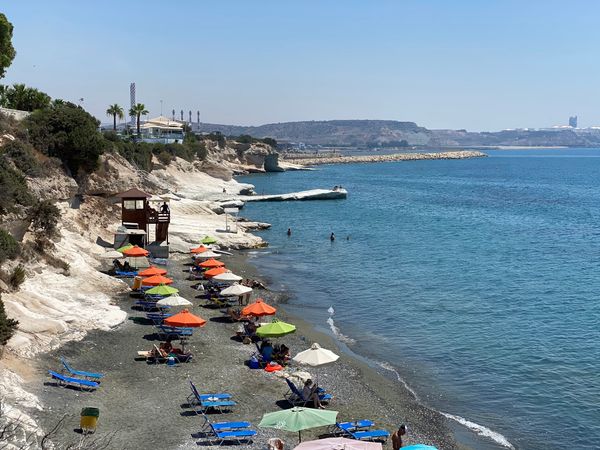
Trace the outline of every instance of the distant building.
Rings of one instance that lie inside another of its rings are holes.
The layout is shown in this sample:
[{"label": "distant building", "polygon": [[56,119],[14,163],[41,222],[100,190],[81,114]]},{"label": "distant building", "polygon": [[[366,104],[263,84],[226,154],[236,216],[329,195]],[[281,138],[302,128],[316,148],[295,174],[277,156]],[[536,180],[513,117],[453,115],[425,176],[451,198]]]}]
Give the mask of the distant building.
[{"label": "distant building", "polygon": [[150,143],[161,143],[166,144],[179,143],[179,144],[183,143],[184,135],[184,124],[182,121],[172,120],[162,116],[146,121],[140,128],[141,130],[141,140]]},{"label": "distant building", "polygon": [[570,116],[569,119],[569,126],[573,128],[577,128],[577,124],[578,120],[577,116]]}]

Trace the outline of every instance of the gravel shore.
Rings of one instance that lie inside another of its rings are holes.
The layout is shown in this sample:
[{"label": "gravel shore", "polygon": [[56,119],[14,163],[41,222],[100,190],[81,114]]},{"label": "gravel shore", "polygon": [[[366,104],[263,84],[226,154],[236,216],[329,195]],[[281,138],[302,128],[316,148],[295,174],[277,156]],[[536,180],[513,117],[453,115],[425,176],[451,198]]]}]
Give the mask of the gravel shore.
[{"label": "gravel shore", "polygon": [[[100,407],[100,418],[97,432],[91,439],[110,438],[107,449],[189,449],[208,444],[199,433],[203,420],[192,412],[186,401],[189,391],[188,380],[192,380],[202,392],[230,392],[239,404],[229,413],[211,415],[211,420],[219,421],[240,420],[250,421],[258,433],[251,447],[265,448],[270,437],[281,437],[286,443],[286,448],[293,448],[297,442],[297,434],[271,429],[256,428],[263,414],[290,406],[282,399],[287,387],[283,379],[262,370],[251,370],[244,364],[255,350],[254,345],[245,345],[234,338],[237,325],[220,320],[222,314],[219,310],[202,307],[207,301],[195,298],[198,293],[190,287],[194,282],[186,280],[188,256],[179,255],[171,258],[168,269],[183,297],[193,301],[192,312],[208,320],[207,326],[195,331],[188,346],[195,356],[192,362],[171,367],[164,365],[152,365],[136,360],[137,350],[148,350],[157,342],[153,327],[138,320],[145,314],[131,309],[134,300],[126,294],[114,300],[128,313],[128,320],[110,332],[92,331],[81,341],[68,343],[56,351],[39,357],[35,364],[39,378],[25,387],[39,397],[45,411],[31,412],[46,430],[50,429],[64,416],[64,425],[57,430],[53,440],[61,449],[81,438],[74,430],[78,428],[81,407]],[[314,375],[318,374],[319,384],[334,394],[334,399],[326,408],[339,411],[338,420],[372,419],[377,426],[392,432],[401,422],[409,425],[408,443],[430,443],[443,450],[462,448],[456,443],[445,418],[415,401],[411,393],[399,383],[381,374],[363,362],[342,352],[330,336],[319,333],[298,318],[287,315],[280,309],[276,317],[297,324],[298,331],[279,340],[291,348],[293,354],[308,348],[313,341],[342,355],[337,362],[323,367],[307,369]],[[65,356],[75,368],[106,373],[101,386],[96,392],[84,392],[55,386],[47,375],[47,369],[60,369],[59,356]],[[222,258],[229,268],[244,277],[257,277],[254,267],[247,263],[241,251],[233,256]],[[285,293],[256,290],[252,298],[262,297],[270,304],[276,305],[285,300]],[[302,432],[303,441],[326,434],[325,427]],[[392,449],[389,441],[384,447]]]}]

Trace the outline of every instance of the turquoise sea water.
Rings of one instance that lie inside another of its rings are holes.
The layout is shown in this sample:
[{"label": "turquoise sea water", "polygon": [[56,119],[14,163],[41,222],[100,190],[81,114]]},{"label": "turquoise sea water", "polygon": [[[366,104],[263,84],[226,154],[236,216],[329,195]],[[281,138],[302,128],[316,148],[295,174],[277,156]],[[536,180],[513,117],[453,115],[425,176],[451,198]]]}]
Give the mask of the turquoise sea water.
[{"label": "turquoise sea water", "polygon": [[[259,193],[280,193],[341,184],[350,192],[347,200],[248,204],[241,214],[274,225],[261,235],[270,242],[270,247],[253,260],[261,269],[293,294],[289,305],[318,326],[331,328],[352,350],[397,371],[425,403],[441,411],[489,428],[498,443],[505,437],[516,449],[599,448],[600,436],[600,150],[574,149],[568,150],[490,151],[490,158],[456,161],[433,161],[323,166],[312,172],[293,172],[243,177],[240,181],[253,183]],[[331,231],[338,236],[335,242],[328,241]],[[292,237],[286,237],[287,228],[292,227]]]}]

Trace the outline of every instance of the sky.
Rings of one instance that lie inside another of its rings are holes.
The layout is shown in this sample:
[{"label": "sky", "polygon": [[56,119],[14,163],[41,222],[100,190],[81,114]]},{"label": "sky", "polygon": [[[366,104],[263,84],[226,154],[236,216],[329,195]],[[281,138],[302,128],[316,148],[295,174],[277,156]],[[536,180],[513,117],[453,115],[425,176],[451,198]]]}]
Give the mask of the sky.
[{"label": "sky", "polygon": [[137,98],[155,117],[162,112],[170,116],[172,110],[200,112],[201,122],[248,125],[303,120],[358,119],[383,119],[411,121],[431,129],[452,128],[474,131],[567,124],[569,115],[579,115],[579,126],[600,125],[600,26],[600,1],[423,0],[283,0],[145,1],[14,0],[0,3],[0,9],[14,25],[13,44],[18,53],[3,82],[9,84],[20,82],[41,89],[53,97],[77,102],[105,123],[111,121],[104,112],[111,103],[129,107],[129,84],[135,81]]}]

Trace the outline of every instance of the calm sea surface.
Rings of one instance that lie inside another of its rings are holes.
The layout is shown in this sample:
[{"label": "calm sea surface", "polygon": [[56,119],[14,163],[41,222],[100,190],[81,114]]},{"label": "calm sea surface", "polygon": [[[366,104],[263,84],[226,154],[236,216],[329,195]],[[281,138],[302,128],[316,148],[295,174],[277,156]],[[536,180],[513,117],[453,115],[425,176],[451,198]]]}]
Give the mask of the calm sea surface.
[{"label": "calm sea surface", "polygon": [[[322,166],[317,171],[247,176],[239,180],[254,184],[258,193],[281,193],[342,184],[350,192],[347,200],[248,204],[241,214],[273,224],[272,229],[261,234],[271,245],[253,261],[291,294],[290,306],[318,326],[331,328],[352,350],[397,371],[427,405],[491,429],[497,442],[504,436],[515,447],[525,449],[598,449],[600,442],[600,150],[572,149],[568,150],[489,151],[490,158],[456,161],[431,161]],[[331,231],[338,237],[333,243],[328,240]],[[289,226],[293,236],[285,236]]]}]

